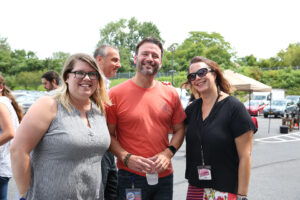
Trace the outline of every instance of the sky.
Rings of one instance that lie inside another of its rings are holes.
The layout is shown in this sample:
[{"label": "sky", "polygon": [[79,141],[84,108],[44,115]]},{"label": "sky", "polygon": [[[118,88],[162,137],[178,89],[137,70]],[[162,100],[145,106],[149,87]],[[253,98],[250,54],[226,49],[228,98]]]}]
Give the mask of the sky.
[{"label": "sky", "polygon": [[299,12],[300,0],[173,0],[153,0],[149,1],[139,0],[25,0],[0,0],[0,38],[6,38],[12,50],[19,49],[35,52],[40,59],[51,57],[52,53],[62,51],[70,54],[81,52],[92,54],[100,38],[100,29],[110,22],[115,22],[122,18],[129,19],[134,16],[139,22],[153,22],[161,32],[161,38],[165,40],[164,49],[168,48],[173,43],[182,43],[189,35],[190,31],[216,32],[221,34],[237,54],[238,58],[253,54],[258,59],[274,57],[281,50],[285,50],[289,44],[300,42],[300,17]]}]

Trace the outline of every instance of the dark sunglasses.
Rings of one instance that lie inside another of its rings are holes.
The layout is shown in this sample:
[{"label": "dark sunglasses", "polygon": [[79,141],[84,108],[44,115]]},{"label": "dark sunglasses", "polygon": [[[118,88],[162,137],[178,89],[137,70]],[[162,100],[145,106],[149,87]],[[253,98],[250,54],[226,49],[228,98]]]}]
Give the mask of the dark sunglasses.
[{"label": "dark sunglasses", "polygon": [[197,71],[198,72],[188,74],[187,77],[188,81],[190,81],[190,82],[195,80],[196,78],[196,76],[201,77],[207,76],[205,75],[209,72],[213,72],[214,71],[210,68],[202,68]]}]

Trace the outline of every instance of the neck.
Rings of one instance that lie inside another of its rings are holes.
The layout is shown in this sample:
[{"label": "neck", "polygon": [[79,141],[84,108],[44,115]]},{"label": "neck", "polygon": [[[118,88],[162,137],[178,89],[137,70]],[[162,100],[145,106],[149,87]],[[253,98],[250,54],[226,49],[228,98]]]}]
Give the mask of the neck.
[{"label": "neck", "polygon": [[91,101],[90,99],[83,101],[84,100],[80,100],[73,98],[70,95],[70,101],[73,106],[77,109],[81,111],[84,111],[85,112],[90,110],[91,108]]},{"label": "neck", "polygon": [[155,82],[154,77],[156,75],[144,75],[138,72],[137,72],[135,76],[132,79],[134,83],[143,88],[150,88],[154,86]]},{"label": "neck", "polygon": [[213,90],[201,93],[201,97],[203,101],[203,104],[213,104],[216,100],[218,96],[218,92],[217,89],[213,89]]}]

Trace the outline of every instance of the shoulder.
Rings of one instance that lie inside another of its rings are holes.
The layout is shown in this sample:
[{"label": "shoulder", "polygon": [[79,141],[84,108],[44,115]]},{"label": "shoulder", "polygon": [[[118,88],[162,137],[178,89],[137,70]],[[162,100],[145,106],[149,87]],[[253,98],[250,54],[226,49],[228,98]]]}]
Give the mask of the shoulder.
[{"label": "shoulder", "polygon": [[124,82],[112,87],[112,88],[109,89],[109,94],[112,94],[116,92],[120,92],[124,90],[124,88],[126,88],[130,86],[131,84],[131,79],[127,80]]},{"label": "shoulder", "polygon": [[163,81],[156,81],[156,86],[161,89],[165,91],[166,92],[172,93],[175,94],[179,95],[178,94],[175,87],[172,86],[171,83]]},{"label": "shoulder", "polygon": [[28,111],[30,114],[30,112],[34,112],[43,113],[41,112],[42,110],[44,114],[46,112],[55,112],[56,114],[57,108],[57,100],[52,96],[42,96],[32,105]]}]

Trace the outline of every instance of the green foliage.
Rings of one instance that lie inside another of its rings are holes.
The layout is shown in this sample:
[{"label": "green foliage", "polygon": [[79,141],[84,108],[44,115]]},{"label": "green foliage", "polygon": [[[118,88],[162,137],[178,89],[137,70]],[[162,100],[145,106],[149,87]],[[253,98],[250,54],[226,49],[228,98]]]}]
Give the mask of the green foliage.
[{"label": "green foliage", "polygon": [[[174,69],[177,71],[187,71],[188,69],[189,63],[192,58],[196,56],[202,56],[213,60],[217,63],[224,68],[230,68],[234,66],[231,60],[235,55],[231,48],[229,43],[225,41],[223,37],[218,33],[214,32],[210,34],[205,32],[189,32],[190,36],[180,45],[178,47],[174,52]],[[166,52],[163,63],[164,66],[163,71],[169,71],[172,67],[172,54],[171,47],[168,47],[169,52]]]},{"label": "green foliage", "polygon": [[117,85],[126,81],[127,80],[129,80],[125,78],[121,78],[119,79],[113,79],[112,78],[110,87],[113,87]]}]

